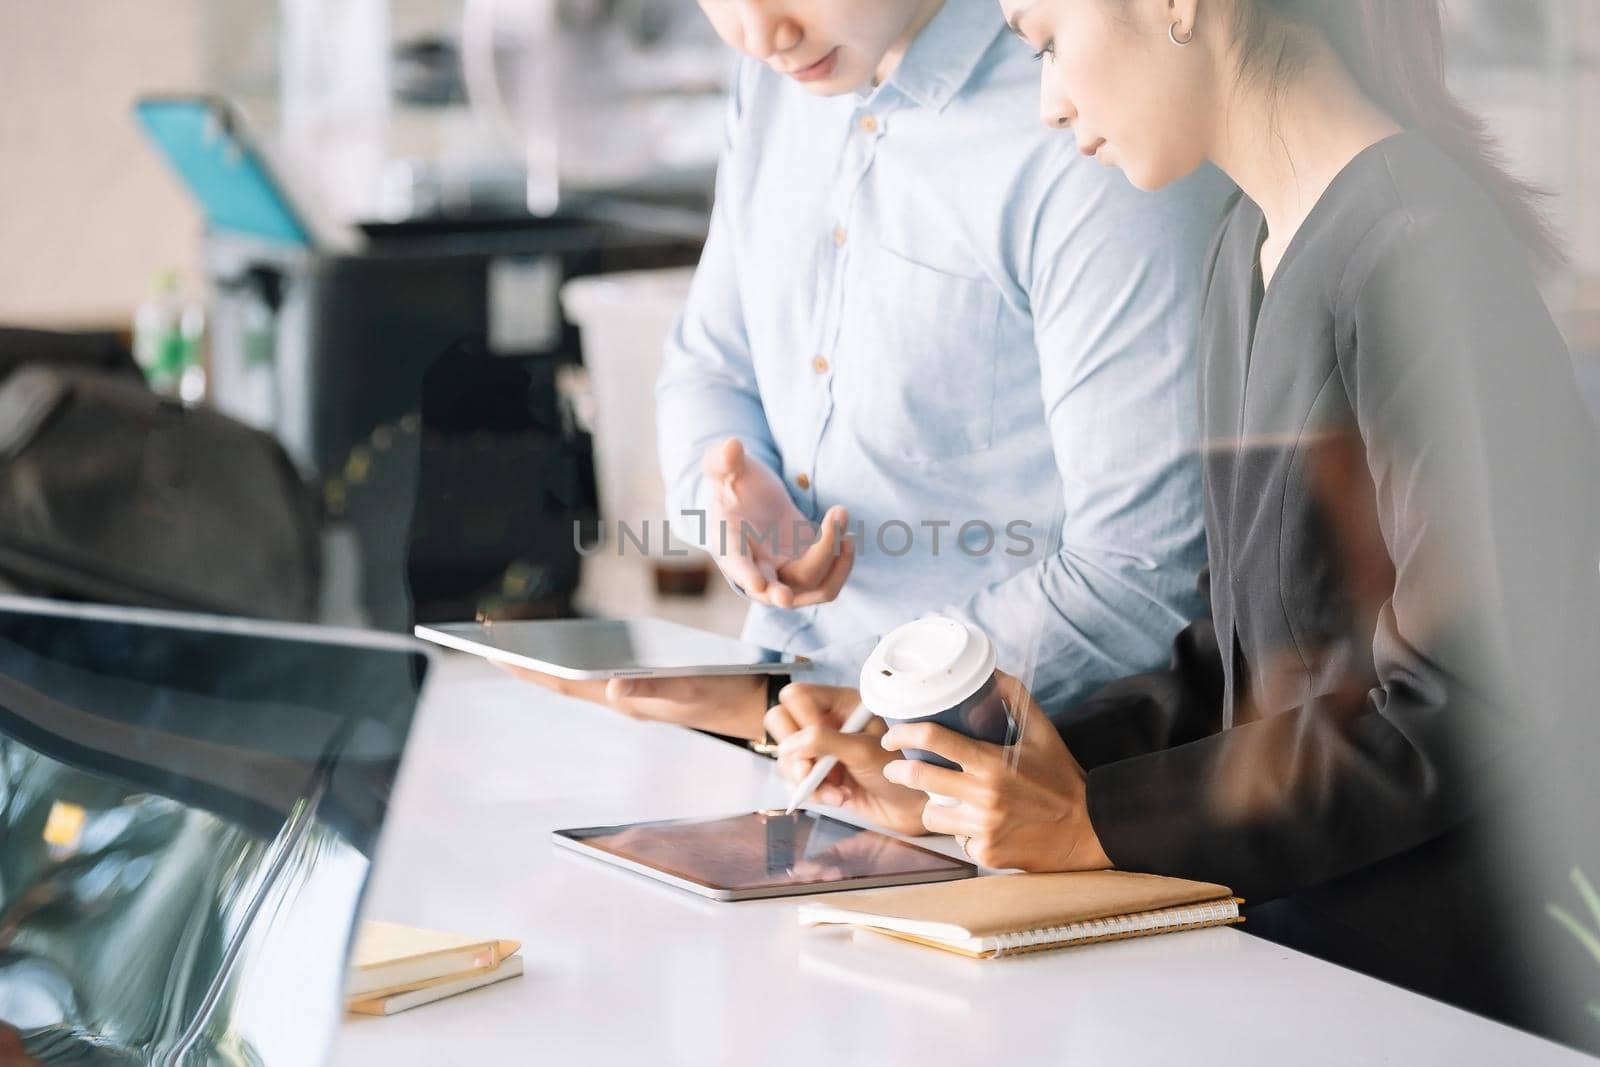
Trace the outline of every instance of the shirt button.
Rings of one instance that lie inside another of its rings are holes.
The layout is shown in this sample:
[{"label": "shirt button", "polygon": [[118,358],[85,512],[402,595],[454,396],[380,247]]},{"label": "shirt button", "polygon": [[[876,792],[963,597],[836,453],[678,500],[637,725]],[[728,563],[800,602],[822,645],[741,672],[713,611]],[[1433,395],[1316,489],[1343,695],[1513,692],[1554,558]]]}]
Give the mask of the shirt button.
[{"label": "shirt button", "polygon": [[812,366],[815,372],[820,375],[828,373],[829,368],[829,364],[825,357],[818,355],[812,360]]},{"label": "shirt button", "polygon": [[796,485],[802,490],[808,490],[811,485],[811,481],[807,474],[801,472],[796,478]]},{"label": "shirt button", "polygon": [[860,129],[866,133],[871,134],[876,132],[879,127],[879,123],[875,116],[871,114],[865,114],[859,121]]},{"label": "shirt button", "polygon": [[832,236],[834,243],[838,246],[842,247],[846,242],[848,235],[846,229],[842,226],[837,226],[833,231]]}]

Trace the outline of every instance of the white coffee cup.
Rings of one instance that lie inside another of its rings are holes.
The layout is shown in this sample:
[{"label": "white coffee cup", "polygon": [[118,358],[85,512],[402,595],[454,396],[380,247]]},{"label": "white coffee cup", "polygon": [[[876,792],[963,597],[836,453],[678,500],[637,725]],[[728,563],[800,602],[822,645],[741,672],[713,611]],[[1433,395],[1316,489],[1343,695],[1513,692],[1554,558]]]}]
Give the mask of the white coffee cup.
[{"label": "white coffee cup", "polygon": [[[961,620],[937,612],[898,627],[881,640],[863,666],[860,681],[861,698],[866,707],[888,723],[928,722],[943,726],[965,736],[995,744],[1007,744],[1012,738],[1012,721],[999,691],[996,670],[997,654],[993,643],[982,630]],[[902,752],[903,757],[957,770],[959,765],[930,752],[908,749]],[[949,803],[948,798],[935,796],[936,800]]]}]

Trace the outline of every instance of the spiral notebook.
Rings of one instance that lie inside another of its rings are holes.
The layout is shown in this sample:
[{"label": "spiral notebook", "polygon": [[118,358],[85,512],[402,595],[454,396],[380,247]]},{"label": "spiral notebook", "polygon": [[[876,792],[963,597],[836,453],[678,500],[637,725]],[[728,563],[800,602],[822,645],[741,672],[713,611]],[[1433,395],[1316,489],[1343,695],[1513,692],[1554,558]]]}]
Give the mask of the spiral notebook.
[{"label": "spiral notebook", "polygon": [[799,921],[804,925],[847,925],[977,958],[989,958],[1243,922],[1238,908],[1243,902],[1222,885],[1122,871],[1098,871],[1057,874],[1017,874],[843,896],[800,906]]}]

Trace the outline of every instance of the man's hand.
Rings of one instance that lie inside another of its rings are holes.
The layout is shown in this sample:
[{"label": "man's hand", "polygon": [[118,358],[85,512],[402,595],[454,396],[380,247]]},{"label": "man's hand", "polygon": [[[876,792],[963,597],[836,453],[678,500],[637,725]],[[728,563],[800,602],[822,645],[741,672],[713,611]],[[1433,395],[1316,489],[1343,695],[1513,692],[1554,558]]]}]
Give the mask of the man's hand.
[{"label": "man's hand", "polygon": [[880,742],[888,750],[916,749],[933,752],[961,766],[959,772],[919,761],[899,760],[882,769],[884,778],[892,783],[949,797],[959,802],[952,807],[930,802],[921,816],[928,831],[956,835],[968,857],[985,867],[1043,872],[1106,869],[1112,866],[1087,816],[1085,774],[1039,706],[1016,679],[1001,674],[999,684],[1009,709],[1023,721],[1016,768],[1009,766],[1006,748],[968,738],[942,727],[926,723],[899,724],[889,729]]},{"label": "man's hand", "polygon": [[766,676],[711,676],[661,679],[617,678],[606,680],[572,681],[524,668],[497,664],[510,674],[563,695],[606,706],[630,718],[679,725],[750,740],[764,739],[762,720],[766,707]]},{"label": "man's hand", "polygon": [[707,450],[701,466],[715,488],[707,532],[708,548],[724,574],[755,601],[783,609],[831,602],[838,594],[853,567],[855,548],[853,541],[844,535],[849,516],[843,507],[831,508],[822,520],[820,531],[796,507],[780,477],[764,464],[747,455],[740,440],[731,438]]},{"label": "man's hand", "polygon": [[849,809],[877,825],[906,834],[923,833],[922,811],[928,799],[924,794],[884,780],[882,768],[894,758],[878,744],[885,725],[875,717],[861,734],[845,735],[837,732],[859,703],[859,695],[854,689],[797,684],[787,685],[780,693],[780,704],[767,712],[766,729],[779,742],[778,767],[781,776],[796,784],[811,772],[816,760],[831,754],[840,761],[819,786],[813,798],[821,804]]}]

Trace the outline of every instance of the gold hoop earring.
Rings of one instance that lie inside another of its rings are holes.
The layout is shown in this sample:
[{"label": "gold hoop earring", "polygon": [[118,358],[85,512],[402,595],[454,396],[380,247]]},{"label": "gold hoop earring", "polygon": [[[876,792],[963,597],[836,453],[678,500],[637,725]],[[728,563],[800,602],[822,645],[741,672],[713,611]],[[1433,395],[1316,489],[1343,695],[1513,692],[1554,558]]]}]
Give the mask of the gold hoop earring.
[{"label": "gold hoop earring", "polygon": [[1193,28],[1189,29],[1188,35],[1181,39],[1177,35],[1177,31],[1182,21],[1175,21],[1169,27],[1169,38],[1174,45],[1180,47],[1186,47],[1194,40],[1195,32]]}]

